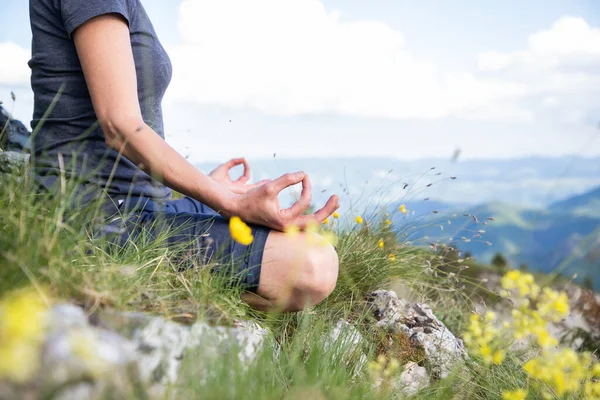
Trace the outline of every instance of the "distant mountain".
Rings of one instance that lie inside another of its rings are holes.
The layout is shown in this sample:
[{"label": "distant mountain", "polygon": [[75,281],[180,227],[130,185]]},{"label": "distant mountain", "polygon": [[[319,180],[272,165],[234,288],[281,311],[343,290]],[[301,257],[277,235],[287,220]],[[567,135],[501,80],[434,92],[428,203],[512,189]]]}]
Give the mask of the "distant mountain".
[{"label": "distant mountain", "polygon": [[553,203],[550,207],[552,209],[561,210],[559,209],[568,210],[572,213],[586,215],[596,216],[600,217],[600,187],[595,190],[571,197],[564,200]]},{"label": "distant mountain", "polygon": [[557,271],[567,276],[577,275],[581,279],[589,275],[600,287],[600,217],[596,204],[600,203],[600,188],[539,209],[522,208],[502,203],[483,204],[478,206],[426,215],[415,213],[407,217],[395,214],[393,222],[397,226],[406,226],[418,221],[417,228],[413,230],[411,237],[417,242],[451,243],[465,252],[469,252],[480,261],[489,262],[495,253],[500,252],[516,267],[524,263],[532,270],[547,272]]}]

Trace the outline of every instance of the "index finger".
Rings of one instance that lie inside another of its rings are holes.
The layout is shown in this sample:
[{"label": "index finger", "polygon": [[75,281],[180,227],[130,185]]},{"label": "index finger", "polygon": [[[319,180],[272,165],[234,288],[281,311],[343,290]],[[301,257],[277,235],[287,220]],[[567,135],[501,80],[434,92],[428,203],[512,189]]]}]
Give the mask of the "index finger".
[{"label": "index finger", "polygon": [[226,163],[228,170],[238,165],[244,164],[243,165],[244,171],[241,177],[234,181],[235,184],[237,182],[242,183],[246,183],[250,178],[251,174],[249,166],[245,158],[233,158],[235,159],[231,159],[228,163]]},{"label": "index finger", "polygon": [[302,181],[302,189],[300,199],[288,208],[281,212],[288,217],[294,218],[298,217],[310,207],[312,195],[312,189],[311,182],[308,176],[309,175],[305,175]]},{"label": "index finger", "polygon": [[271,190],[275,193],[279,193],[288,187],[299,183],[303,181],[303,180],[306,175],[304,172],[297,172],[295,173],[287,173],[276,179],[267,184]]},{"label": "index finger", "polygon": [[305,215],[297,217],[295,224],[302,228],[303,228],[315,223],[320,224],[327,218],[331,215],[340,207],[339,202],[339,197],[336,195],[332,195],[323,207],[311,215]]}]

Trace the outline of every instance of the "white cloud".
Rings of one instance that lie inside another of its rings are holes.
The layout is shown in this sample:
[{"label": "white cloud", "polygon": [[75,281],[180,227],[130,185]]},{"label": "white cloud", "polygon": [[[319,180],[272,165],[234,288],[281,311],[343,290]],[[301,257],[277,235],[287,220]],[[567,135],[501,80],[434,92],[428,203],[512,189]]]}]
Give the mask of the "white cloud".
[{"label": "white cloud", "polygon": [[[184,101],[194,104],[253,110],[271,115],[335,114],[345,116],[402,119],[437,119],[449,117],[520,121],[554,118],[566,123],[579,123],[597,109],[595,100],[600,93],[600,74],[593,68],[600,63],[600,29],[591,27],[582,18],[562,17],[548,29],[531,34],[524,44],[524,50],[513,52],[488,52],[481,54],[470,72],[447,73],[442,66],[416,57],[407,50],[402,33],[379,21],[344,21],[337,12],[329,12],[319,0],[224,0],[217,2],[206,0],[184,0],[181,5],[179,27],[183,43],[170,51],[175,67],[175,76],[166,104]],[[551,106],[569,104],[558,112]]]},{"label": "white cloud", "polygon": [[539,118],[553,118],[562,122],[573,123],[591,122],[595,118],[600,118],[600,112],[596,100],[600,94],[600,28],[591,27],[583,18],[564,16],[556,21],[550,28],[532,34],[528,37],[526,49],[513,52],[488,52],[478,55],[478,67],[481,74],[497,82],[503,82],[523,88],[522,96],[514,98],[515,101],[526,100],[519,104],[519,108],[529,110]]},{"label": "white cloud", "polygon": [[30,50],[23,48],[12,42],[2,42],[0,45],[0,59],[2,60],[0,63],[0,85],[21,85],[29,83],[30,71],[27,64],[30,57]]},{"label": "white cloud", "polygon": [[472,113],[476,110],[492,107],[496,101],[520,95],[523,90],[517,85],[477,78],[471,74],[447,75],[430,61],[417,59],[405,47],[403,34],[380,21],[343,21],[336,12],[328,12],[319,0],[222,0],[217,2],[208,0],[185,0],[181,5],[179,26],[183,43],[170,51],[176,70],[169,99],[191,101],[201,105],[216,105],[243,109],[248,108],[274,115],[291,115],[323,113],[368,117],[399,118],[439,118]]}]

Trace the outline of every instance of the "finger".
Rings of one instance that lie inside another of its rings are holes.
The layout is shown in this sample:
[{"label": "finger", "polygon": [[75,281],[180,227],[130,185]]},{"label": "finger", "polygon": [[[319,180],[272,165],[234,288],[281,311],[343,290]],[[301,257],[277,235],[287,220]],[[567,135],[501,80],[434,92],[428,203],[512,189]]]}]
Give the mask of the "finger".
[{"label": "finger", "polygon": [[297,201],[290,207],[287,209],[281,211],[283,215],[288,218],[296,218],[303,214],[310,206],[312,197],[312,186],[308,175],[305,175],[302,181],[302,189],[299,201]]},{"label": "finger", "polygon": [[337,195],[332,195],[328,200],[324,206],[313,214],[309,215],[301,216],[297,217],[296,222],[297,225],[302,228],[314,223],[321,224],[324,220],[330,216],[340,207],[339,203],[339,199]]},{"label": "finger", "polygon": [[278,195],[281,191],[288,187],[299,183],[303,180],[306,175],[304,172],[298,172],[294,173],[288,173],[264,185],[269,195],[273,197]]},{"label": "finger", "polygon": [[248,190],[262,186],[267,183],[271,181],[272,180],[266,179],[264,180],[262,180],[256,183],[248,184],[243,184],[243,187]]},{"label": "finger", "polygon": [[226,169],[230,169],[236,166],[244,163],[244,159],[242,158],[233,158],[231,159],[222,165],[222,166],[228,168]]},{"label": "finger", "polygon": [[251,175],[250,167],[245,158],[236,158],[238,159],[234,159],[237,163],[234,165],[238,165],[243,164],[244,168],[244,170],[243,175],[236,180],[235,179],[235,183],[241,183],[245,184],[250,179]]}]

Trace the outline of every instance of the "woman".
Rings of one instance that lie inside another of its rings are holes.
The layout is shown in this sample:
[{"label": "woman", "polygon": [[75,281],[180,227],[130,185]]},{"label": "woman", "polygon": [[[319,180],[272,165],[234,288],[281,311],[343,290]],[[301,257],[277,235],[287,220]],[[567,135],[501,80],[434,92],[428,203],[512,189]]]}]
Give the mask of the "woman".
[{"label": "woman", "polygon": [[[31,66],[35,101],[32,127],[40,129],[34,141],[33,158],[38,182],[48,190],[56,190],[61,173],[78,180],[80,200],[85,204],[99,197],[104,199],[109,212],[135,212],[136,218],[127,220],[123,238],[142,230],[187,226],[169,240],[172,245],[191,240],[198,242],[195,255],[203,261],[224,262],[235,259],[237,270],[233,272],[248,291],[243,298],[258,309],[300,310],[308,304],[317,304],[333,291],[337,280],[338,258],[332,246],[310,245],[316,242],[309,232],[293,237],[281,233],[287,227],[320,223],[339,207],[337,196],[332,196],[323,208],[312,215],[302,215],[311,203],[311,188],[308,176],[302,172],[288,173],[272,181],[249,185],[250,170],[244,159],[234,159],[220,166],[207,176],[196,169],[164,141],[161,101],[171,77],[171,64],[139,0],[30,0],[30,17],[33,36]],[[231,240],[228,221],[234,215],[251,225],[254,240],[248,247]],[[277,195],[284,189],[302,182],[302,197],[288,209],[280,209]],[[244,166],[244,175],[234,182],[229,179],[229,170],[240,163]],[[171,201],[171,188],[187,196],[183,200]]]}]

